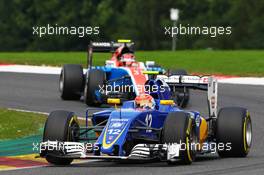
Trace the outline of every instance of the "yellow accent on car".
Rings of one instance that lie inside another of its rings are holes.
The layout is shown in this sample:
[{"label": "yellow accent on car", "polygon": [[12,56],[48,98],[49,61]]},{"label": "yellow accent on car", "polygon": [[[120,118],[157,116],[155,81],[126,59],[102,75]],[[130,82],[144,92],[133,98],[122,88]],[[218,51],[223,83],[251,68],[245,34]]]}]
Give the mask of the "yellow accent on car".
[{"label": "yellow accent on car", "polygon": [[200,132],[200,144],[204,144],[203,143],[206,139],[208,135],[208,127],[207,123],[205,119],[201,117]]},{"label": "yellow accent on car", "polygon": [[247,153],[249,150],[249,148],[247,144],[247,139],[246,141],[247,137],[246,139],[247,135],[246,131],[247,129],[247,123],[249,119],[250,121],[250,114],[248,110],[246,113],[246,117],[244,123],[243,130],[244,144],[244,148]]},{"label": "yellow accent on car", "polygon": [[122,39],[118,39],[118,42],[121,43],[130,43],[131,41],[132,40]]},{"label": "yellow accent on car", "polygon": [[163,105],[174,105],[175,104],[173,100],[160,100],[160,104]]},{"label": "yellow accent on car", "polygon": [[189,139],[190,138],[186,137],[186,149],[188,158],[191,163],[192,159],[189,147]]},{"label": "yellow accent on car", "polygon": [[189,117],[187,129],[186,132],[186,134],[189,135],[190,134],[191,124],[192,122],[190,118]]},{"label": "yellow accent on car", "polygon": [[107,101],[108,104],[120,104],[121,102],[121,100],[117,98],[108,98]]},{"label": "yellow accent on car", "polygon": [[[69,127],[71,127],[71,126],[73,122],[73,121],[77,123],[79,125],[78,121],[76,116],[74,116],[70,119],[69,123]],[[73,139],[69,137],[71,137],[71,133],[69,129],[67,134],[68,136],[67,141],[71,141],[68,139]]]},{"label": "yellow accent on car", "polygon": [[246,135],[246,126],[247,124],[248,112],[247,115],[244,121],[243,131],[243,135],[244,147],[245,152],[249,151],[248,150],[247,148]]},{"label": "yellow accent on car", "polygon": [[151,75],[155,75],[159,74],[159,71],[142,71],[143,74]]},{"label": "yellow accent on car", "polygon": [[115,139],[116,140],[114,140],[109,144],[106,143],[106,134],[108,130],[108,127],[107,127],[104,133],[103,140],[103,145],[102,145],[104,149],[107,149],[111,147],[119,138],[122,134],[126,128],[125,126],[124,128],[120,133]]}]

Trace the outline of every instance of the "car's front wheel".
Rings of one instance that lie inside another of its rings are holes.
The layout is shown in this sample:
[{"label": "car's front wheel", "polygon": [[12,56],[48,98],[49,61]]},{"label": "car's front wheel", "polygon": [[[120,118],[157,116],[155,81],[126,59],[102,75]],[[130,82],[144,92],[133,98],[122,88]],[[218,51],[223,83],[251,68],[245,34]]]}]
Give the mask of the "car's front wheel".
[{"label": "car's front wheel", "polygon": [[[79,130],[79,127],[78,122],[73,112],[58,110],[59,111],[54,111],[50,113],[47,119],[45,124],[43,138],[43,142],[48,141],[63,141],[61,142],[68,141],[78,141],[77,138]],[[46,152],[46,160],[50,163],[56,165],[66,165],[70,164],[73,160],[73,159],[53,156],[52,152],[53,151],[49,152],[50,151]]]},{"label": "car's front wheel", "polygon": [[[182,163],[185,164],[190,164],[194,161],[196,152],[192,145],[196,145],[193,143],[197,142],[197,138],[195,132],[193,128],[193,121],[189,114],[184,112],[173,112],[169,113],[166,119],[163,127],[163,131],[162,142],[165,144],[172,144],[176,143],[181,145],[181,149],[179,153],[179,157]],[[173,164],[177,161],[173,160],[169,160],[168,162],[169,164]]]}]

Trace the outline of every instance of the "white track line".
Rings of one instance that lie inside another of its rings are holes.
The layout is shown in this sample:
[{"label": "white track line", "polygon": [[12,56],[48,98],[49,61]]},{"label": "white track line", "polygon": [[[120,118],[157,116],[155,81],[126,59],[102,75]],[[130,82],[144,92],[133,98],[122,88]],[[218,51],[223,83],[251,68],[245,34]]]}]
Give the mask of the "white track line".
[{"label": "white track line", "polygon": [[13,108],[7,108],[8,110],[13,111],[22,112],[31,113],[40,114],[47,115],[50,113],[36,111],[25,110],[21,109]]},{"label": "white track line", "polygon": [[[42,74],[52,74],[59,75],[61,71],[61,67],[42,66],[38,66],[22,65],[1,65],[0,63],[0,72],[6,72],[21,73],[25,73]],[[84,73],[86,70],[87,69],[84,69]]]},{"label": "white track line", "polygon": [[43,74],[60,74],[61,70],[61,68],[59,67],[54,67],[38,66],[21,65],[0,65],[0,72],[7,72],[22,73],[26,73]]},{"label": "white track line", "polygon": [[[46,115],[48,116],[50,114],[46,112],[34,111],[28,110],[13,108],[7,108],[8,110],[21,112],[32,113]],[[83,117],[77,117],[79,121],[80,120],[85,120],[85,118]],[[89,119],[88,117],[88,121],[91,121],[90,117]]]},{"label": "white track line", "polygon": [[262,77],[236,77],[236,78],[234,77],[232,78],[227,78],[218,80],[219,83],[232,84],[237,84],[252,85],[262,85],[263,87],[264,83],[264,78]]}]

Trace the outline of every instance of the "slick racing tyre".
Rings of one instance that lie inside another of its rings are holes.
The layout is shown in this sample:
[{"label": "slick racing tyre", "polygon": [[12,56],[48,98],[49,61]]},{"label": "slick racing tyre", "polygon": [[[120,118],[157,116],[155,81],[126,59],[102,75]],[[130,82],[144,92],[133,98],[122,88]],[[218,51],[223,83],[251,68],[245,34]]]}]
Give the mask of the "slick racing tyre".
[{"label": "slick racing tyre", "polygon": [[[182,112],[172,112],[170,113],[169,113],[165,121],[163,128],[162,140],[163,144],[171,144],[175,143],[180,144],[181,142],[181,147],[182,149],[180,150],[179,157],[181,161],[181,163],[186,164],[190,164],[194,161],[196,152],[194,148],[190,145],[197,142],[197,137],[193,128],[193,121],[190,117],[188,113]],[[173,164],[177,162],[174,160],[168,160],[168,164]]]},{"label": "slick racing tyre", "polygon": [[92,106],[100,106],[101,104],[101,102],[96,99],[96,91],[99,91],[101,86],[103,88],[106,77],[106,73],[99,69],[92,69],[87,72],[87,77],[85,85],[84,94],[84,100],[87,105]]},{"label": "slick racing tyre", "polygon": [[[171,88],[173,93],[172,95],[174,99],[174,100],[179,107],[183,108],[187,107],[187,106],[189,102],[190,96],[190,92],[188,88],[181,88],[169,87]],[[169,76],[174,75],[188,75],[186,70],[180,69],[176,70],[169,70],[168,73]]]},{"label": "slick racing tyre", "polygon": [[252,129],[251,118],[249,113],[247,109],[239,107],[225,107],[220,110],[218,115],[216,127],[216,138],[218,146],[219,148],[219,144],[223,144],[225,145],[230,144],[224,149],[218,149],[218,154],[222,157],[246,157],[249,152],[252,142]]},{"label": "slick racing tyre", "polygon": [[76,100],[80,99],[82,91],[83,91],[84,80],[83,69],[81,65],[69,64],[65,64],[67,65],[64,65],[61,71],[59,85],[59,89],[61,97],[64,100]]},{"label": "slick racing tyre", "polygon": [[[78,141],[79,127],[78,122],[73,112],[71,112],[59,110],[60,111],[55,111],[51,112],[46,121],[44,129],[43,142],[48,141]],[[46,156],[46,160],[50,163],[56,165],[66,165],[70,164],[73,160],[73,159],[57,157],[56,156],[52,156],[53,154],[49,155],[49,151],[47,151]],[[71,130],[68,128],[72,128]]]}]

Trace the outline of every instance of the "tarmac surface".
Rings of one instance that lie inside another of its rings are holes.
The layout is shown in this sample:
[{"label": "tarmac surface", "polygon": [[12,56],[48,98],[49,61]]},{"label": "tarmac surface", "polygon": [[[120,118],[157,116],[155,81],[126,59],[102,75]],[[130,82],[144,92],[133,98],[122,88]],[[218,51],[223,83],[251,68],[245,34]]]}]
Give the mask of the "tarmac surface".
[{"label": "tarmac surface", "polygon": [[[66,167],[60,166],[50,166],[27,169],[5,171],[1,171],[0,174],[17,175],[34,175],[42,175],[54,174],[58,175],[87,174],[98,175],[107,174],[127,174],[145,175],[160,174],[164,175],[177,174],[194,174],[198,175],[213,174],[227,174],[238,175],[249,174],[253,175],[257,174],[261,175],[264,174],[264,153],[263,149],[264,139],[263,132],[264,134],[264,86],[241,85],[219,84],[219,108],[226,106],[239,106],[248,108],[250,112],[253,125],[253,145],[247,158],[227,158],[225,159],[219,158],[217,154],[213,155],[205,155],[200,157],[191,165],[186,166],[179,164],[175,166],[168,165],[164,162],[140,163],[130,163],[132,164],[103,161],[88,161],[84,163],[71,165]],[[53,75],[32,74],[20,73],[8,73],[0,72],[0,107],[4,107],[36,111],[49,113],[53,110],[60,109],[64,109],[76,112],[77,116],[84,116],[87,107],[82,101],[62,101],[59,96],[58,89],[58,85],[59,75]],[[198,91],[191,91],[191,102],[187,109],[198,110],[202,112],[202,114],[207,115],[206,93]]]}]

